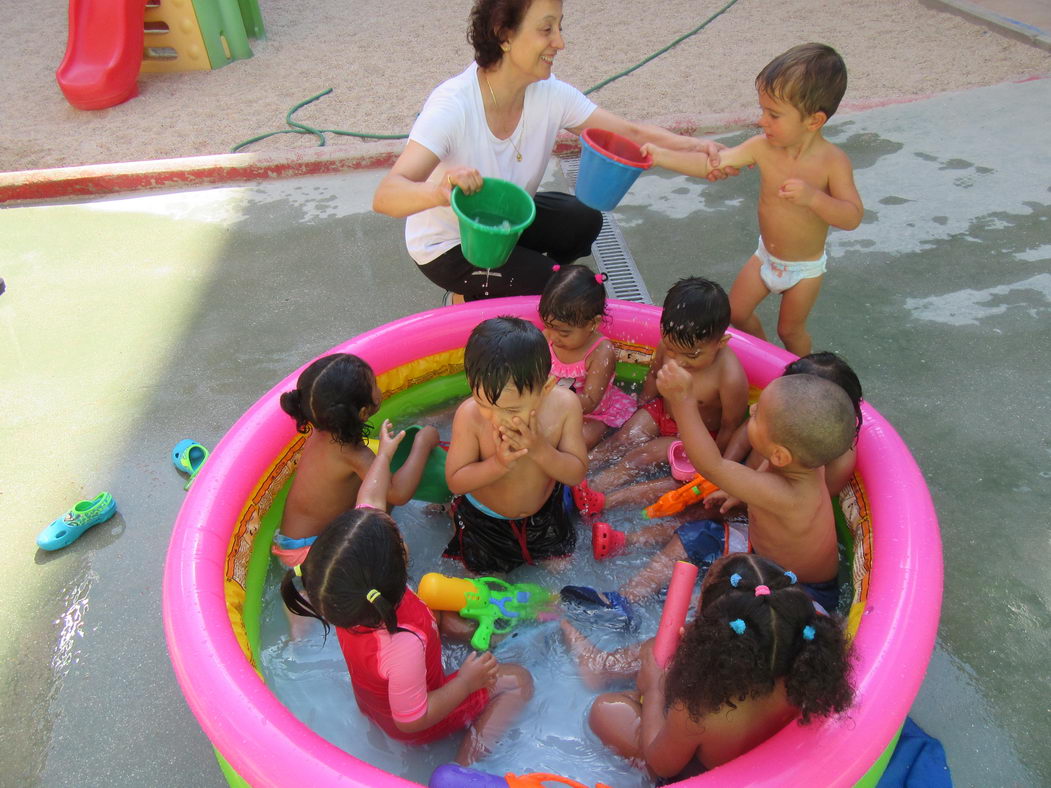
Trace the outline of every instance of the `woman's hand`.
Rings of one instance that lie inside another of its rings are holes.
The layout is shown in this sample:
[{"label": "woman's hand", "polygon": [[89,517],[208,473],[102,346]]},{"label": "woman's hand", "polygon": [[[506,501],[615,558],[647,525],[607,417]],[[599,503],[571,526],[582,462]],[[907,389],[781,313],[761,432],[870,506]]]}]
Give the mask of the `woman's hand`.
[{"label": "woman's hand", "polygon": [[498,661],[491,652],[480,653],[472,651],[459,669],[459,674],[464,680],[471,693],[484,688],[492,689],[495,685],[497,678]]},{"label": "woman's hand", "polygon": [[647,156],[651,158],[654,165],[659,167],[663,167],[666,160],[665,149],[653,143],[645,143],[640,148],[641,154],[645,157]]},{"label": "woman's hand", "polygon": [[701,147],[699,149],[705,152],[708,156],[708,162],[711,169],[706,177],[709,181],[713,182],[724,179],[731,176],[737,176],[741,171],[735,167],[720,167],[719,152],[728,148],[726,146],[713,140],[702,139],[698,141]]},{"label": "woman's hand", "polygon": [[483,178],[476,169],[468,167],[455,167],[446,171],[441,187],[446,199],[446,205],[450,200],[453,187],[458,185],[465,194],[470,195],[480,190],[483,185]]}]

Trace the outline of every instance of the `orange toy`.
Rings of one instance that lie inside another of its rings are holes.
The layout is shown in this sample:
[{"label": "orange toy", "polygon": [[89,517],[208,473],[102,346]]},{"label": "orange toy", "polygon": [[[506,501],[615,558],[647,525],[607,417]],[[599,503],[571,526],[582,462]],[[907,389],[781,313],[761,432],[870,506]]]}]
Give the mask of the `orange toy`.
[{"label": "orange toy", "polygon": [[[568,778],[548,773],[536,773],[517,775],[510,773],[501,776],[454,764],[442,764],[434,770],[428,783],[428,788],[548,788],[549,783],[576,788],[590,788],[584,783]],[[611,788],[603,783],[596,783],[595,788]]]},{"label": "orange toy", "polygon": [[654,503],[643,510],[643,516],[648,519],[671,516],[680,512],[687,507],[702,500],[720,489],[698,473],[690,482],[679,488],[664,494]]},{"label": "orange toy", "polygon": [[[505,776],[509,788],[547,788],[547,783],[554,783],[575,788],[588,788],[588,786],[577,781],[547,773],[536,773],[517,776],[508,772]],[[595,788],[610,788],[602,783],[597,783]]]}]

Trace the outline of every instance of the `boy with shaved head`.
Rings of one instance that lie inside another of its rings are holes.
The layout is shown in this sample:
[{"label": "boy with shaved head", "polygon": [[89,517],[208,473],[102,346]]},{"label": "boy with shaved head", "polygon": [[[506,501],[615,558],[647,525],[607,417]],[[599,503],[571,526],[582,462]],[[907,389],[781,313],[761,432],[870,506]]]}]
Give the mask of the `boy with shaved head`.
[{"label": "boy with shaved head", "polygon": [[[657,386],[676,419],[688,457],[697,471],[727,494],[739,499],[748,506],[749,538],[754,552],[791,570],[813,599],[831,613],[838,603],[838,552],[832,504],[824,480],[824,464],[846,452],[855,439],[856,416],[848,395],[837,384],[805,373],[777,378],[769,384],[753,407],[747,430],[752,447],[765,459],[757,470],[723,458],[690,398],[690,374],[674,363],[664,365],[657,376]],[[563,598],[625,609],[627,603],[646,597],[667,583],[676,559],[700,564],[721,553],[722,526],[706,520],[682,525],[665,548],[618,593],[599,594],[588,588],[570,586],[563,590]]]}]

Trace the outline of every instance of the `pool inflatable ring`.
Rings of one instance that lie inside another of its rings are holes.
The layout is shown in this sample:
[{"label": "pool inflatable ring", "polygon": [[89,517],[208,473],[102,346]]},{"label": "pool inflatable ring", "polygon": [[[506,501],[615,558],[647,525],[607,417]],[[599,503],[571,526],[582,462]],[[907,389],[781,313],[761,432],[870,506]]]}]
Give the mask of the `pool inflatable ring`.
[{"label": "pool inflatable ring", "polygon": [[[279,406],[280,393],[293,387],[300,371],[295,370],[251,407],[222,439],[197,477],[175,522],[164,573],[163,614],[167,642],[177,680],[194,714],[214,746],[229,780],[258,786],[331,785],[377,788],[416,786],[330,745],[301,722],[270,692],[253,665],[251,654],[258,653],[259,588],[246,581],[270,560],[266,544],[252,552],[254,538],[296,455],[298,434]],[[702,788],[714,784],[851,786],[876,784],[925,673],[935,640],[942,594],[942,556],[937,521],[925,482],[906,446],[888,422],[866,403],[858,453],[858,472],[841,502],[855,527],[847,549],[852,551],[855,594],[849,622],[855,650],[856,703],[847,717],[801,726],[792,724],[744,756],[680,785]],[[536,296],[485,301],[413,315],[373,329],[332,349],[359,355],[373,366],[385,393],[415,389],[421,380],[462,370],[462,349],[471,330],[484,318],[514,314],[538,324]],[[611,301],[605,332],[624,353],[644,353],[659,342],[659,307]],[[749,336],[734,333],[731,342],[753,386],[764,387],[792,358],[788,353]]]}]

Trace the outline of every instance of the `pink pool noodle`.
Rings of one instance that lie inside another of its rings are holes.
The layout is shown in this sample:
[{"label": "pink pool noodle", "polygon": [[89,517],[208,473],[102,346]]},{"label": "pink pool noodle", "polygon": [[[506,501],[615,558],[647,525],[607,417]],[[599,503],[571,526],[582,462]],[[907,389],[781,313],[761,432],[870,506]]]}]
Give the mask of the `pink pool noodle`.
[{"label": "pink pool noodle", "polygon": [[680,631],[685,624],[693,589],[698,573],[698,567],[692,563],[676,561],[653,648],[654,657],[661,668],[666,667],[674,654],[680,640]]}]

